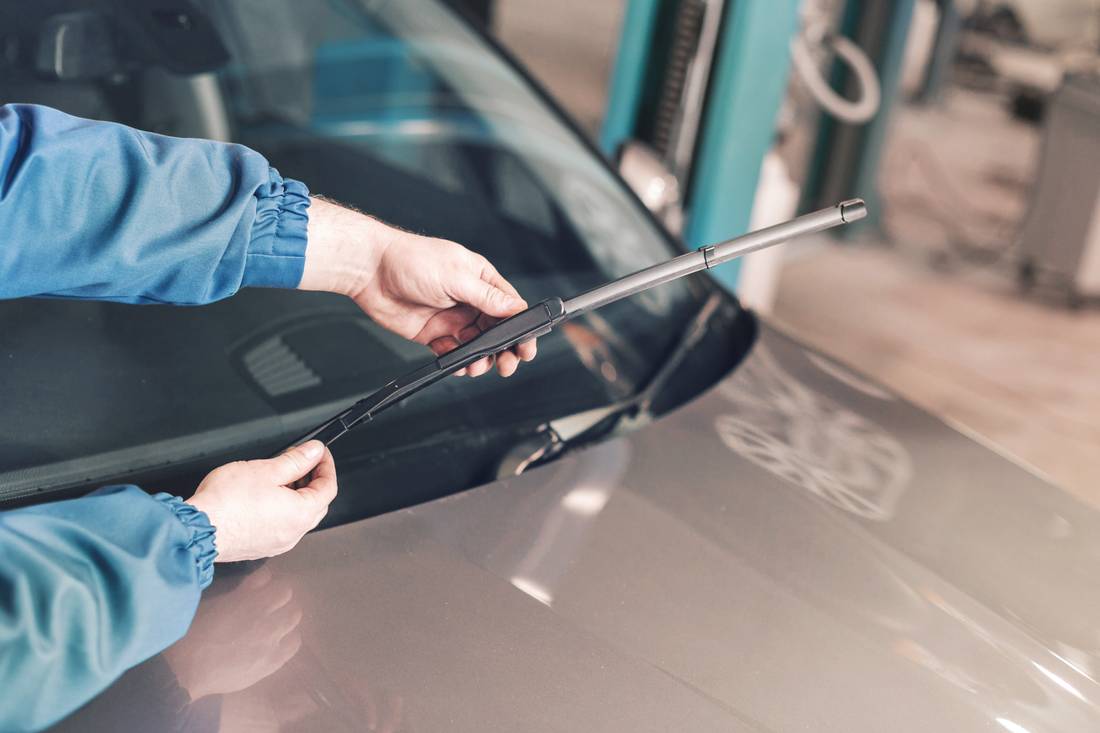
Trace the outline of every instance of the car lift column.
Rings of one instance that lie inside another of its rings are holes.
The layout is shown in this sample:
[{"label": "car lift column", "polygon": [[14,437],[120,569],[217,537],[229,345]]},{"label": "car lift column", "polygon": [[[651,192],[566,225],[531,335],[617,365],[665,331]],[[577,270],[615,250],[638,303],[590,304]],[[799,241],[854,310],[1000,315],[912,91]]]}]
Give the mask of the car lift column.
[{"label": "car lift column", "polygon": [[[721,23],[691,166],[680,174],[686,212],[683,240],[691,247],[743,233],[748,229],[762,161],[774,142],[777,117],[788,80],[791,41],[797,28],[799,0],[727,0],[722,7]],[[653,68],[663,58],[655,40],[661,36],[660,19],[668,17],[679,0],[629,0],[612,82],[608,110],[601,137],[601,147],[610,157],[623,142],[638,136],[647,88],[662,70]],[[714,275],[728,287],[736,287],[738,268],[736,261],[715,269]]]},{"label": "car lift column", "polygon": [[[876,67],[882,92],[881,109],[870,122],[860,125],[841,123],[826,117],[821,122],[816,150],[803,196],[803,207],[813,208],[817,203],[840,195],[841,199],[857,190],[866,199],[874,220],[881,211],[877,193],[877,180],[882,150],[899,87],[906,42],[916,0],[849,0],[843,16],[841,31],[869,53]],[[846,90],[848,95],[854,94],[855,80],[840,71],[833,74],[833,88]]]},{"label": "car lift column", "polygon": [[[778,112],[783,101],[789,77],[791,42],[798,25],[799,0],[734,0],[726,6],[715,65],[712,71],[703,121],[687,196],[687,217],[684,235],[685,243],[693,247],[748,231],[762,163],[775,141]],[[735,261],[714,269],[714,276],[730,289],[736,288],[740,264]]]},{"label": "car lift column", "polygon": [[613,158],[622,144],[635,136],[645,81],[652,61],[654,36],[661,0],[628,0],[626,8],[610,85],[608,102],[600,137],[600,146],[606,157]]}]

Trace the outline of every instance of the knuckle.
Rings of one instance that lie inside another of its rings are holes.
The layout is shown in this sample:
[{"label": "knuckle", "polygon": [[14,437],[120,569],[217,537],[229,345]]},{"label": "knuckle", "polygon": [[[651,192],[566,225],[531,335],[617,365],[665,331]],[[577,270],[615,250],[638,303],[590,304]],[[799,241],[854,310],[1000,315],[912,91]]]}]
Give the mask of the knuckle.
[{"label": "knuckle", "polygon": [[444,242],[443,247],[443,252],[448,258],[454,262],[459,263],[465,262],[472,253],[466,248],[459,243],[448,240],[440,240]]},{"label": "knuckle", "polygon": [[307,469],[306,468],[305,462],[301,455],[296,450],[284,454],[284,461],[287,465],[288,471],[293,471],[299,475],[304,474]]}]

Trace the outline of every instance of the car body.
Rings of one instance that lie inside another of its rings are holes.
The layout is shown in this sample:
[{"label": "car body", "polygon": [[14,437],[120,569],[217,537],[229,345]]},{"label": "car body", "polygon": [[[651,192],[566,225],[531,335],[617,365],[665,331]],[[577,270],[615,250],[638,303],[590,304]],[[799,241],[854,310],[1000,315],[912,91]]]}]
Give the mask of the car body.
[{"label": "car body", "polygon": [[[219,567],[188,635],[164,653],[133,669],[57,730],[844,731],[1004,730],[1010,733],[1093,729],[1098,725],[1100,515],[1030,471],[754,317],[703,274],[585,316],[542,341],[539,358],[510,380],[450,380],[348,436],[336,448],[342,490],[325,526],[281,558]],[[669,256],[677,246],[545,97],[487,41],[435,1],[303,3],[239,0],[195,3],[193,29],[212,19],[232,62],[206,41],[192,55],[159,57],[134,71],[128,58],[110,67],[65,65],[6,81],[5,98],[44,102],[158,129],[241,140],[265,153],[281,170],[397,223],[469,243],[489,255],[530,299],[565,294]],[[341,300],[314,294],[263,291],[197,310],[49,301],[0,303],[7,358],[0,371],[9,394],[1,414],[0,489],[10,505],[82,493],[101,482],[127,480],[186,493],[203,471],[227,459],[263,454],[425,355],[384,333]],[[33,29],[71,5],[47,2],[6,22]],[[649,389],[644,408],[619,416],[617,408]],[[84,16],[84,31],[105,20]]]}]

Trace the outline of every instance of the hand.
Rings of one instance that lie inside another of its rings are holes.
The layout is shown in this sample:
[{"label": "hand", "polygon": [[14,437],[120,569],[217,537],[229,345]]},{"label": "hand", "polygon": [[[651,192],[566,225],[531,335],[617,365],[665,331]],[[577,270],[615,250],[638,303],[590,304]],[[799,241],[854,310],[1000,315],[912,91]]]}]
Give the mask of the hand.
[{"label": "hand", "polygon": [[320,441],[310,441],[271,459],[231,463],[216,469],[206,476],[188,502],[205,513],[216,530],[217,562],[232,562],[274,556],[292,549],[306,533],[320,522],[337,493],[337,479],[332,455]]},{"label": "hand", "polygon": [[259,567],[231,590],[218,594],[206,594],[185,637],[165,651],[164,655],[181,685],[194,701],[211,694],[228,694],[249,688],[282,668],[300,649],[302,641],[298,627],[303,615],[290,586],[285,580],[275,579],[269,567]]},{"label": "hand", "polygon": [[[364,215],[319,198],[312,199],[305,268],[300,289],[339,292],[352,298],[375,322],[404,337],[428,346],[437,354],[446,353],[493,324],[526,308],[527,304],[485,258],[456,243],[405,232]],[[497,370],[504,377],[513,375],[521,361],[530,361],[536,356],[536,343],[532,340],[495,356]],[[494,359],[486,357],[458,373],[478,376],[490,370]]]}]

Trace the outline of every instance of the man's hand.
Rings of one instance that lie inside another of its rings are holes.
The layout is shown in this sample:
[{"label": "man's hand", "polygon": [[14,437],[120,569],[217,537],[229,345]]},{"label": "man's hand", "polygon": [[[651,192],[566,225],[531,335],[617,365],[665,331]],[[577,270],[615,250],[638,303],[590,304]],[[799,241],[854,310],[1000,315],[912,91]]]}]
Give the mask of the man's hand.
[{"label": "man's hand", "polygon": [[[360,213],[315,197],[311,206],[305,269],[300,289],[323,290],[349,295],[375,322],[404,337],[429,346],[436,354],[446,353],[493,324],[528,307],[526,303],[485,258],[456,243],[401,231]],[[496,356],[496,367],[505,378],[516,371],[520,361],[531,361],[537,352],[534,340]],[[462,372],[477,377],[492,368],[492,358],[473,363]]]},{"label": "man's hand", "polygon": [[332,455],[320,441],[310,441],[271,459],[231,463],[216,469],[206,476],[188,502],[205,513],[216,530],[217,563],[257,559],[280,554],[293,548],[303,536],[320,522],[337,493],[337,479]]}]

